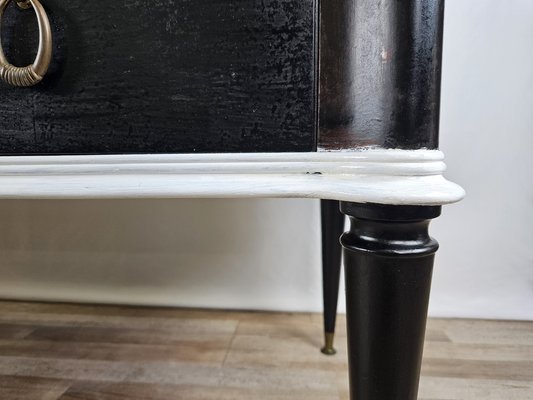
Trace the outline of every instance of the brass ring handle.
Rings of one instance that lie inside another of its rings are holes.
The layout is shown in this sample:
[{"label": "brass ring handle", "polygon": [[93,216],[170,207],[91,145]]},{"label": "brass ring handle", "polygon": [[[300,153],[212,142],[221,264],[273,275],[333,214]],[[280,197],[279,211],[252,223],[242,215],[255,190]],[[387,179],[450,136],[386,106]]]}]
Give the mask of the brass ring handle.
[{"label": "brass ring handle", "polygon": [[[37,55],[33,64],[23,67],[18,67],[14,66],[8,62],[3,51],[0,37],[0,78],[11,86],[25,87],[32,86],[38,83],[42,80],[48,69],[51,61],[52,51],[52,37],[50,25],[47,15],[41,3],[37,0],[28,0],[24,2],[21,0],[21,7],[30,3],[36,13],[39,29],[39,45]],[[1,30],[1,23],[5,9],[11,0],[0,0],[0,32]]]}]

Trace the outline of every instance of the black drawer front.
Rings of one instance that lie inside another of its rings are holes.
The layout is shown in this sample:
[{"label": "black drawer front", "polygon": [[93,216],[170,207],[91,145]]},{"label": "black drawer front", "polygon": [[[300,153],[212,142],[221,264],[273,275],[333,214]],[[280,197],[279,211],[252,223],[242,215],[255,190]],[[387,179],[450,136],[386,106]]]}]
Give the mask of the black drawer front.
[{"label": "black drawer front", "polygon": [[[308,151],[315,150],[316,87],[315,70],[315,39],[316,17],[315,0],[42,0],[52,24],[54,43],[53,62],[43,82],[33,88],[13,88],[0,83],[0,154],[75,154]],[[20,11],[12,1],[2,21],[2,42],[8,60],[17,66],[32,63],[37,47],[37,24],[33,10]]]}]

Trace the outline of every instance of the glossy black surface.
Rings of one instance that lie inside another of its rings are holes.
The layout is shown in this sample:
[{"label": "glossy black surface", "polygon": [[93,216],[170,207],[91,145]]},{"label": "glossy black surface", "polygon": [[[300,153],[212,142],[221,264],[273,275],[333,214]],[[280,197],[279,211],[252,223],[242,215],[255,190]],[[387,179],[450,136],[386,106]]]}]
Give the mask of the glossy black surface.
[{"label": "glossy black surface", "polygon": [[387,1],[365,0],[322,0],[320,8],[321,31],[320,40],[320,119],[319,146],[328,149],[351,148],[362,146],[411,149],[422,148],[438,148],[438,138],[442,37],[444,0],[407,0]]},{"label": "glossy black surface", "polygon": [[341,238],[344,251],[347,308],[348,347],[351,400],[416,400],[418,387],[434,256],[439,244],[428,235],[429,219],[440,215],[440,207],[395,206],[341,203],[342,211],[350,217],[351,227]]},{"label": "glossy black surface", "polygon": [[[315,91],[315,47],[316,12],[314,0],[152,0],[148,1],[60,0],[42,0],[53,26],[54,50],[52,69],[40,85],[29,89],[12,88],[0,83],[0,153],[9,154],[240,152],[311,151],[315,150]],[[37,45],[37,25],[33,10],[20,11],[11,3],[3,21],[2,41],[8,59],[17,66],[32,63]]]}]

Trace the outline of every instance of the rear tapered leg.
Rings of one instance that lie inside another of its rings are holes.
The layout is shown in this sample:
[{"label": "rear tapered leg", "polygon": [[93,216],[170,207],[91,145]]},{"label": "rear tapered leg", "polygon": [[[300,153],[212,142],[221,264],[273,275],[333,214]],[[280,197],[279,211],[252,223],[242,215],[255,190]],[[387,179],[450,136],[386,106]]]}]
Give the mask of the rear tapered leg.
[{"label": "rear tapered leg", "polygon": [[339,201],[333,200],[321,200],[322,243],[322,265],[323,271],[322,275],[323,281],[324,325],[325,342],[324,346],[321,350],[324,354],[331,355],[335,354],[336,352],[333,346],[339,291],[339,286],[342,248],[338,239],[344,230],[345,215],[341,213]]},{"label": "rear tapered leg", "polygon": [[341,210],[350,217],[351,227],[342,237],[341,241],[344,248],[347,312],[348,347],[351,400],[415,400],[417,396],[434,255],[439,245],[428,234],[429,220],[440,215],[440,207],[371,205],[342,202]]}]

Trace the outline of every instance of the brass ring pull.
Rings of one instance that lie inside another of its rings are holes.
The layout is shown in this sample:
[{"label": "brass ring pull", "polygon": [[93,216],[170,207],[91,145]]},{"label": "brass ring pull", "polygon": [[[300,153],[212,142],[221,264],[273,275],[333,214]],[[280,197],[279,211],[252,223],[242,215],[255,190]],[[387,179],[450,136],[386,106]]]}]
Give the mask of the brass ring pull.
[{"label": "brass ring pull", "polygon": [[[50,25],[47,15],[41,3],[37,0],[27,0],[18,2],[21,8],[29,8],[28,4],[32,6],[36,13],[39,29],[39,45],[37,55],[35,61],[31,65],[24,67],[18,67],[14,66],[8,62],[3,51],[0,37],[0,78],[11,86],[25,87],[32,86],[38,83],[42,80],[48,69],[51,61],[52,51],[52,37]],[[1,29],[1,23],[5,9],[11,0],[0,0],[0,31]]]}]

